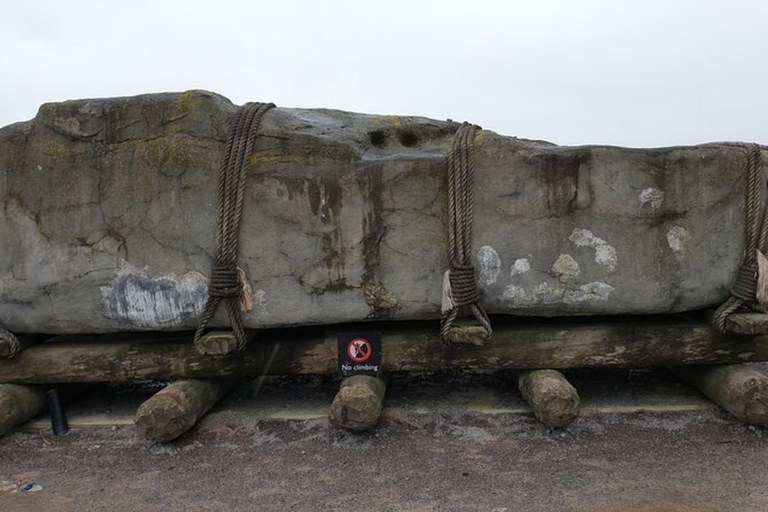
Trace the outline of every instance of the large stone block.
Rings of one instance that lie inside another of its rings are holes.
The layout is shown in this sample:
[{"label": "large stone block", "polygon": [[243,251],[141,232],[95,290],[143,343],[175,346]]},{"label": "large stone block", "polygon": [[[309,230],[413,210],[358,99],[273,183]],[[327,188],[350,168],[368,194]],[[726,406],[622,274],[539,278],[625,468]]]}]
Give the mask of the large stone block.
[{"label": "large stone block", "polygon": [[[96,332],[194,328],[204,303],[214,247],[216,177],[230,117],[236,108],[227,99],[211,93],[196,91],[110,99],[82,100],[43,105],[34,120],[0,128],[0,323],[17,332]],[[716,305],[724,300],[744,251],[745,146],[725,143],[655,149],[634,149],[595,146],[569,147],[502,136],[483,129],[476,138],[474,251],[482,302],[490,313],[549,316],[680,312]],[[442,275],[447,265],[446,153],[458,123],[411,117],[365,115],[331,110],[277,108],[266,114],[251,159],[239,259],[252,284],[255,309],[244,318],[249,327],[336,323],[369,319],[418,319],[439,317]]]}]

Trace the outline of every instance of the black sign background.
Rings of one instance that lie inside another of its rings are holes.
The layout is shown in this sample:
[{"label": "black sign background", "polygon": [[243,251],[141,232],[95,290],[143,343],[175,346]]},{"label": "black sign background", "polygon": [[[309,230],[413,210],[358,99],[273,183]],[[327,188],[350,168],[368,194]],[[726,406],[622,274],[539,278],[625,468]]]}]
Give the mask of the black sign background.
[{"label": "black sign background", "polygon": [[[344,377],[355,375],[368,375],[377,376],[381,374],[382,368],[382,357],[381,334],[377,332],[344,332],[338,334],[338,367],[340,375]],[[359,339],[367,341],[367,344],[362,341],[354,344],[352,350],[350,347],[354,341]],[[369,347],[371,351],[369,357],[366,353]]]}]

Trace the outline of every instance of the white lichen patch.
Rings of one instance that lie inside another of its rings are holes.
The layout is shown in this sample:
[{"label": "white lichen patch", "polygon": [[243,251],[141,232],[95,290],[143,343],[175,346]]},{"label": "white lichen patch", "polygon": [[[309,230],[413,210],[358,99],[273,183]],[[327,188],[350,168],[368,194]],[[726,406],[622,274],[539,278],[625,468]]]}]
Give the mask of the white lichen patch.
[{"label": "white lichen patch", "polygon": [[193,271],[178,276],[168,275],[152,277],[144,271],[126,263],[119,270],[111,285],[100,287],[105,316],[118,322],[145,329],[156,329],[186,325],[193,325],[202,312],[208,291],[207,280],[201,273]]},{"label": "white lichen patch", "polygon": [[641,204],[643,208],[649,209],[653,211],[657,210],[662,204],[664,199],[664,193],[662,190],[655,188],[646,188],[640,193],[639,198]]},{"label": "white lichen patch", "polygon": [[578,247],[589,247],[595,250],[595,261],[599,264],[604,266],[610,271],[615,270],[617,263],[617,254],[616,249],[601,238],[594,235],[592,231],[585,229],[575,228],[568,239]]},{"label": "white lichen patch", "polygon": [[491,285],[496,283],[501,267],[500,259],[496,251],[490,246],[483,246],[478,250],[477,257],[480,271],[479,276],[480,283],[486,285]]},{"label": "white lichen patch", "polygon": [[510,270],[510,277],[523,274],[531,270],[531,266],[529,260],[525,258],[520,258],[515,261]]},{"label": "white lichen patch", "polygon": [[687,252],[690,240],[690,233],[684,228],[680,226],[673,226],[666,232],[666,237],[668,245],[678,259],[683,258]]},{"label": "white lichen patch", "polygon": [[568,254],[560,254],[551,269],[552,274],[558,278],[563,284],[572,283],[580,275],[581,271],[579,264],[573,257]]}]

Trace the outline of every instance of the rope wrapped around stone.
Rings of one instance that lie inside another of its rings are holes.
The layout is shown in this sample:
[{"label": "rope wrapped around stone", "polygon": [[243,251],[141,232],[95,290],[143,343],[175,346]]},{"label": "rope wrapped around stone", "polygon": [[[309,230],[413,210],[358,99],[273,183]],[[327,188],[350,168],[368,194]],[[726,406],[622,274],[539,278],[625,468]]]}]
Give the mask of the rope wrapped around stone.
[{"label": "rope wrapped around stone", "polygon": [[747,164],[746,218],[746,248],[743,261],[739,269],[731,291],[731,295],[716,311],[712,319],[712,325],[720,333],[727,333],[726,323],[729,316],[736,312],[744,310],[754,310],[768,312],[768,303],[763,297],[768,286],[768,275],[760,270],[760,260],[766,261],[764,256],[768,250],[768,215],[764,214],[761,223],[760,218],[760,212],[762,204],[762,191],[765,187],[765,179],[762,168],[761,148],[754,143],[746,147],[748,151]]},{"label": "rope wrapped around stone", "polygon": [[[471,261],[473,212],[474,144],[475,133],[480,127],[464,122],[457,131],[448,154],[448,192],[450,267],[444,274],[442,299],[441,332],[441,340],[448,345],[485,345],[491,340],[492,330],[489,318],[479,302],[475,271]],[[457,336],[455,324],[461,307],[468,307],[482,330],[480,336]]]},{"label": "rope wrapped around stone", "polygon": [[12,333],[4,328],[0,327],[0,358],[10,359],[15,357],[21,350],[21,344],[18,338]]},{"label": "rope wrapped around stone", "polygon": [[247,341],[242,319],[242,309],[248,310],[251,300],[249,283],[244,271],[237,266],[237,253],[239,234],[247,176],[254,140],[264,114],[276,105],[270,103],[247,103],[238,109],[232,118],[226,145],[225,153],[219,172],[217,184],[217,204],[216,257],[209,282],[209,295],[195,337],[196,345],[206,332],[206,328],[223,300],[235,339],[235,350],[243,350]]}]

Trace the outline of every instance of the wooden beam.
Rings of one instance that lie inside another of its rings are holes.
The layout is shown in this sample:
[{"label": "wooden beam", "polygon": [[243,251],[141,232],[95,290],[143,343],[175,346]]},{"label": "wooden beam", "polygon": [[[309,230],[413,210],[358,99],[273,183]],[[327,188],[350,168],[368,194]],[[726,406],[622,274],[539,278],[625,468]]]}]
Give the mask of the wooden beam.
[{"label": "wooden beam", "polygon": [[[389,372],[459,369],[474,371],[528,369],[559,369],[581,367],[640,367],[688,364],[720,364],[768,360],[768,336],[743,337],[719,334],[703,323],[671,316],[667,319],[643,322],[566,323],[554,321],[550,324],[498,325],[490,346],[455,349],[446,346],[440,341],[437,323],[409,327],[368,325],[364,328],[382,332],[384,367]],[[32,347],[11,361],[0,360],[0,381],[22,383],[90,382],[254,377],[262,375],[313,374],[331,374],[337,371],[337,343],[334,331],[325,333],[304,329],[264,332],[242,352],[223,356],[201,355],[193,346],[191,334],[176,338],[136,335],[135,339],[89,342],[87,338],[41,344]]]},{"label": "wooden beam", "polygon": [[742,335],[763,335],[768,334],[768,315],[761,313],[735,313],[726,318],[726,328],[730,333]]},{"label": "wooden beam", "polygon": [[740,420],[747,423],[764,426],[768,426],[768,376],[738,363],[732,365],[679,366],[668,368],[675,374],[695,387],[713,401]]},{"label": "wooden beam", "polygon": [[41,387],[12,384],[0,384],[0,436],[14,428],[42,413],[46,407],[46,399],[45,390]]},{"label": "wooden beam", "polygon": [[386,391],[387,381],[383,378],[365,375],[356,375],[344,379],[330,409],[329,418],[332,424],[350,431],[365,431],[371,429],[377,425],[381,416],[383,399]]},{"label": "wooden beam", "polygon": [[532,370],[521,372],[518,377],[518,387],[523,397],[528,403],[537,419],[550,429],[564,428],[572,423],[578,415],[580,407],[580,398],[576,390],[567,380],[561,372],[554,370]]},{"label": "wooden beam", "polygon": [[171,384],[147,400],[139,407],[134,422],[139,432],[147,439],[158,442],[167,442],[177,438],[194,426],[231,388],[235,381],[229,380],[183,380]]}]

